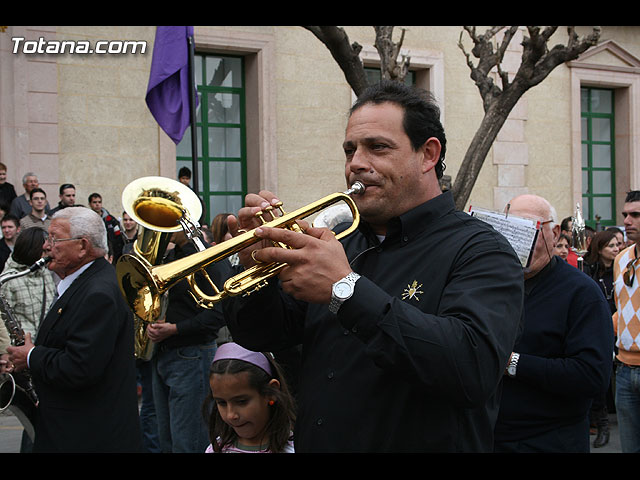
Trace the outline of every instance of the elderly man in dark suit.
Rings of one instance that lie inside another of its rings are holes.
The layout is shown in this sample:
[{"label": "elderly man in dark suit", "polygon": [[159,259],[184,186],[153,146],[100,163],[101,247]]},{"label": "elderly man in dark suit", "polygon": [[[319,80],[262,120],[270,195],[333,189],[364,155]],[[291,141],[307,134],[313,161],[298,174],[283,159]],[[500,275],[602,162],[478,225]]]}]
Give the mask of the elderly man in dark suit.
[{"label": "elderly man in dark suit", "polygon": [[36,414],[34,452],[136,452],[142,450],[137,405],[133,326],[131,314],[119,291],[114,268],[104,258],[107,251],[106,228],[99,215],[87,208],[79,207],[59,211],[52,220],[45,248],[49,247],[49,268],[62,279],[57,288],[59,296],[42,322],[34,346],[28,333],[24,347],[9,347],[10,359],[16,370],[27,368],[31,370],[35,389],[40,399]]}]

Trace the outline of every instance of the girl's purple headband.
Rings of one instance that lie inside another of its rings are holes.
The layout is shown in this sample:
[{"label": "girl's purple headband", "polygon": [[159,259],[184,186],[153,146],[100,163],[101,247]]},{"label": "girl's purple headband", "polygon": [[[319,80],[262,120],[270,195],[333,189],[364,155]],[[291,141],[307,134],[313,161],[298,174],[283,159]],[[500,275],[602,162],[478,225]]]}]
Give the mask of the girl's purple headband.
[{"label": "girl's purple headband", "polygon": [[228,359],[235,359],[247,362],[257,366],[262,369],[271,376],[273,375],[270,363],[264,354],[248,350],[236,343],[230,342],[218,347],[212,363],[214,363],[219,360]]}]

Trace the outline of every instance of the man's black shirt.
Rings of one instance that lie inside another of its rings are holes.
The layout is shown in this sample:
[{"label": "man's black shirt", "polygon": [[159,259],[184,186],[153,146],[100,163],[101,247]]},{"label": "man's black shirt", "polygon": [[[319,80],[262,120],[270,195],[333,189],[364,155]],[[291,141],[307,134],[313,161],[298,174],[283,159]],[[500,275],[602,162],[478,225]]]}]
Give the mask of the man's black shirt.
[{"label": "man's black shirt", "polygon": [[499,385],[519,328],[523,298],[522,265],[507,240],[486,223],[454,209],[453,196],[447,192],[390,221],[386,237],[381,243],[363,221],[357,231],[342,241],[353,270],[361,275],[352,297],[342,305],[336,316],[330,313],[327,306],[301,303],[281,293],[276,282],[247,298],[236,298],[224,303],[226,318],[234,340],[253,350],[276,350],[302,343],[302,366],[298,389],[299,406],[294,439],[297,452],[487,452],[493,449],[493,428],[499,405]]}]

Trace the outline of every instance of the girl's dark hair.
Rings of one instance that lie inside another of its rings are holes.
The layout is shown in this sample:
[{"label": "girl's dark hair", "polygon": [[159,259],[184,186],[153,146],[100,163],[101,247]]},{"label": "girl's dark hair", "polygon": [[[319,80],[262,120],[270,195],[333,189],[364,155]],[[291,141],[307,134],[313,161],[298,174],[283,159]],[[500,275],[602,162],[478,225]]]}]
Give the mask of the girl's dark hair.
[{"label": "girl's dark hair", "polygon": [[591,266],[600,277],[603,273],[604,275],[605,267],[600,255],[600,251],[614,238],[616,238],[616,232],[612,230],[605,230],[596,233],[590,243],[587,254],[585,256],[585,262]]},{"label": "girl's dark hair", "polygon": [[[253,364],[238,359],[222,359],[211,364],[210,375],[237,374],[244,372],[248,373],[250,387],[256,390],[260,395],[274,397],[275,403],[270,407],[270,417],[266,427],[266,433],[269,451],[273,453],[282,453],[291,437],[295,419],[295,409],[294,402],[280,368],[270,353],[264,353],[271,366],[273,376],[269,376],[265,371]],[[209,429],[209,436],[214,452],[220,452],[225,447],[233,444],[237,437],[235,430],[222,419],[214,402],[211,389],[205,401],[202,412]],[[280,389],[268,384],[273,379],[279,380]]]},{"label": "girl's dark hair", "polygon": [[46,237],[46,233],[41,227],[31,227],[21,231],[16,239],[12,256],[13,260],[20,264],[30,266],[42,257],[43,245]]},{"label": "girl's dark hair", "polygon": [[403,127],[411,142],[414,151],[418,150],[429,138],[434,137],[438,139],[441,145],[440,157],[436,165],[435,170],[438,180],[442,177],[446,167],[444,161],[446,150],[446,136],[440,120],[440,110],[431,93],[425,90],[396,81],[383,80],[379,83],[370,86],[362,92],[350,110],[350,114],[362,106],[369,104],[381,104],[387,102],[393,103],[403,108],[404,114]]}]

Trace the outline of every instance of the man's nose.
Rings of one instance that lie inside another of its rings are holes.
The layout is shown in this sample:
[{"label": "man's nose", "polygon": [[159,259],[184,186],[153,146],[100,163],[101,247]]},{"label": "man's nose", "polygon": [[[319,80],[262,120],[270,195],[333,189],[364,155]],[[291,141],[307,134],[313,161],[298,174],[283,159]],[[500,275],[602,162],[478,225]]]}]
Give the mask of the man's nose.
[{"label": "man's nose", "polygon": [[371,164],[366,153],[359,148],[357,148],[353,154],[351,158],[349,167],[351,172],[355,173],[365,171],[369,171],[371,168]]}]

